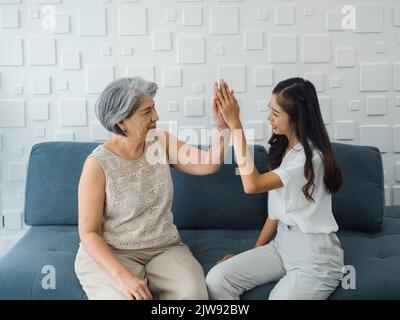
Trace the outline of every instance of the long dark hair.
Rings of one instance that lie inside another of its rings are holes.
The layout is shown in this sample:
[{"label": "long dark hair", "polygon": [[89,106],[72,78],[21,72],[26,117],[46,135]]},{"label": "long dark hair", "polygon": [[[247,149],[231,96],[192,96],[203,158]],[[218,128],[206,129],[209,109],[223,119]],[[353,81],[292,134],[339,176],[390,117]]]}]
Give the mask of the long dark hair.
[{"label": "long dark hair", "polygon": [[[302,189],[304,195],[309,202],[315,202],[312,196],[315,186],[314,182],[315,176],[312,161],[313,154],[309,142],[313,143],[314,147],[321,152],[325,171],[323,180],[327,191],[331,194],[336,193],[340,188],[342,184],[342,172],[338,167],[334,157],[326,128],[324,124],[315,87],[311,82],[302,78],[290,78],[277,84],[272,93],[276,95],[278,104],[289,117],[289,120],[294,126],[295,133],[303,146],[306,157],[304,168],[304,174],[307,182]],[[278,135],[273,133],[268,142],[271,146],[268,152],[268,169],[272,170],[280,166],[285,151],[289,142],[286,135]]]}]

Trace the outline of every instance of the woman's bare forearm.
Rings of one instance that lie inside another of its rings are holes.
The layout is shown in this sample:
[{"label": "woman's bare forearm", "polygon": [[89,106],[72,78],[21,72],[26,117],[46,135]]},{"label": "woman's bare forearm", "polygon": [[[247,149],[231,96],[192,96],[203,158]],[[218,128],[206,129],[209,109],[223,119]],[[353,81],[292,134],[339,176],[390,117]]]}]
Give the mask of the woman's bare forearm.
[{"label": "woman's bare forearm", "polygon": [[81,237],[81,241],[83,246],[86,251],[95,261],[98,264],[114,279],[123,273],[129,272],[125,266],[114,256],[109,246],[105,241],[98,233],[94,232],[90,232]]},{"label": "woman's bare forearm", "polygon": [[256,242],[255,247],[263,246],[271,241],[276,232],[278,223],[278,220],[275,220],[268,218],[267,219],[259,236],[257,241]]}]

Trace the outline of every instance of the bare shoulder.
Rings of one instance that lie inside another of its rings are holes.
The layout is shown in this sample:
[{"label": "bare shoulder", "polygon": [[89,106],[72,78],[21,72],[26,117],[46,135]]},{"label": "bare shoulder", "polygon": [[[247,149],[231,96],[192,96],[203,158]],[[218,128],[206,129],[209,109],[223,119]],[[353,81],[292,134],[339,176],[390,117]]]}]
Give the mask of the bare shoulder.
[{"label": "bare shoulder", "polygon": [[100,185],[104,184],[105,180],[104,172],[99,162],[96,158],[95,156],[89,156],[85,161],[82,172],[81,177],[81,181],[83,180],[92,183],[94,182]]}]

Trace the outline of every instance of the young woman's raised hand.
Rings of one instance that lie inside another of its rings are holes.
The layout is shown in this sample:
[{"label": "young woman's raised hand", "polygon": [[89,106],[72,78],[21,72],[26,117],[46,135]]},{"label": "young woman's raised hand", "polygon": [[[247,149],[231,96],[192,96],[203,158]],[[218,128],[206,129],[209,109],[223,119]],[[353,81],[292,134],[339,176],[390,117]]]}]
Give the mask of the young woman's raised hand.
[{"label": "young woman's raised hand", "polygon": [[215,93],[217,97],[216,102],[217,107],[223,118],[231,130],[237,128],[241,126],[239,115],[239,105],[235,96],[233,90],[229,89],[227,84],[224,80],[220,80],[219,87],[215,88]]}]

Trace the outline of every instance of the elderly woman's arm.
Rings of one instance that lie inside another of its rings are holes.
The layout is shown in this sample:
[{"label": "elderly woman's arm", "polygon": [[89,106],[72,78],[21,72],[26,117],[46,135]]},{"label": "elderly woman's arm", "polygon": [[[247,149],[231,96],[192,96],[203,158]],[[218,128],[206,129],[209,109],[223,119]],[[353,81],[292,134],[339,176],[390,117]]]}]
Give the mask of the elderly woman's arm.
[{"label": "elderly woman's arm", "polygon": [[133,275],[128,270],[113,254],[110,248],[101,235],[101,225],[103,214],[105,195],[105,178],[102,168],[94,157],[90,157],[85,162],[80,180],[78,193],[79,219],[78,225],[81,242],[86,251],[119,285],[123,293],[130,299],[142,300],[143,299],[151,299],[151,294],[145,282]]},{"label": "elderly woman's arm", "polygon": [[179,171],[194,175],[206,175],[213,174],[219,171],[220,165],[224,161],[225,153],[228,147],[230,136],[229,130],[223,129],[216,129],[211,146],[207,151],[196,148],[178,139],[173,135],[163,131],[166,141],[167,151],[170,165]]}]

